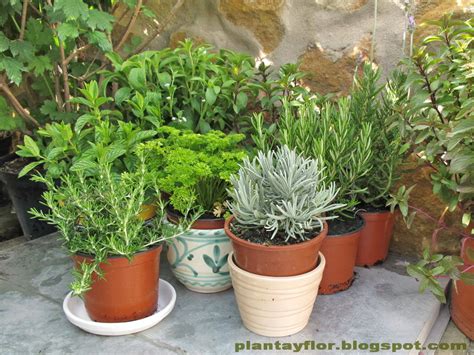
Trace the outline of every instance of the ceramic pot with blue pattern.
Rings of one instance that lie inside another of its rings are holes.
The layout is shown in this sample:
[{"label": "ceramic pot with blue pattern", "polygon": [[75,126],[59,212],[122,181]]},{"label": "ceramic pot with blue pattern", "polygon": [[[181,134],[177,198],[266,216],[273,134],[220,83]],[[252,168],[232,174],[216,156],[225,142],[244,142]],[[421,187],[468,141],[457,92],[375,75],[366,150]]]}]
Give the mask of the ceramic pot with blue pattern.
[{"label": "ceramic pot with blue pattern", "polygon": [[[223,291],[229,289],[232,285],[227,260],[229,254],[232,250],[232,245],[224,230],[224,219],[199,219],[194,223],[189,231],[173,239],[168,248],[167,257],[174,275],[186,288],[193,291],[203,293],[213,293]],[[172,222],[177,220],[177,216],[169,213],[168,220]]]}]

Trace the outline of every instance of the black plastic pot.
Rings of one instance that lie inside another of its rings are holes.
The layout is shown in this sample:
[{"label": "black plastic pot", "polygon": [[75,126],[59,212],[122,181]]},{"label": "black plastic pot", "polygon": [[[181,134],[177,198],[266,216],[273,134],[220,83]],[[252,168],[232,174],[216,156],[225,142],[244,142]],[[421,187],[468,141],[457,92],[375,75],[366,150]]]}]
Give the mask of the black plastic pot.
[{"label": "black plastic pot", "polygon": [[44,222],[33,218],[28,212],[32,207],[43,211],[47,211],[46,207],[40,203],[42,194],[45,190],[45,186],[39,183],[35,182],[29,180],[29,176],[18,178],[17,174],[2,169],[3,165],[9,161],[15,159],[15,154],[8,155],[0,160],[0,180],[6,185],[6,189],[14,208],[24,236],[30,239],[37,238],[52,233],[56,231],[55,227]]},{"label": "black plastic pot", "polygon": [[8,155],[10,152],[11,147],[12,143],[12,137],[10,136],[6,136],[8,137],[0,138],[0,157],[2,157]]}]

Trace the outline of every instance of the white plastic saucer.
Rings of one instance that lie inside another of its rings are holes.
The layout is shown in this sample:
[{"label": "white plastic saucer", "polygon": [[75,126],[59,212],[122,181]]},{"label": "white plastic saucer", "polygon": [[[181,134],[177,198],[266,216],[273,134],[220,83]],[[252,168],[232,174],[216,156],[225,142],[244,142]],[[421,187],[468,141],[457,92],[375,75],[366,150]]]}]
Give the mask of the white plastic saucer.
[{"label": "white plastic saucer", "polygon": [[176,299],[176,292],[171,284],[164,280],[159,279],[159,288],[158,307],[155,313],[145,318],[138,320],[126,322],[108,323],[96,322],[90,319],[86,311],[83,300],[80,297],[72,296],[72,292],[68,293],[63,303],[63,309],[68,319],[71,323],[88,332],[99,335],[112,336],[118,336],[136,333],[147,329],[156,325],[172,311],[175,305]]}]

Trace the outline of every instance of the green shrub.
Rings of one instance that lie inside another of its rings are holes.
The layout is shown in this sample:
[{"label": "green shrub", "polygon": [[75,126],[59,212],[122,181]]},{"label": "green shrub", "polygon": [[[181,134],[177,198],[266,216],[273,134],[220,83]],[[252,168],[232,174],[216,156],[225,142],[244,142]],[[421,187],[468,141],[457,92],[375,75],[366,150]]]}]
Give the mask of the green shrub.
[{"label": "green shrub", "polygon": [[[403,119],[403,131],[412,151],[420,164],[428,166],[432,168],[431,179],[434,193],[444,202],[449,211],[459,210],[462,214],[462,222],[465,228],[473,221],[474,203],[474,84],[473,18],[465,22],[452,19],[447,16],[440,20],[429,22],[437,28],[437,32],[425,38],[420,47],[416,49],[412,58],[407,58],[404,62],[405,88],[410,94],[401,115]],[[429,290],[442,302],[446,302],[444,290],[437,279],[441,276],[447,276],[456,282],[458,280],[473,283],[472,275],[457,268],[464,263],[456,256],[433,255],[429,250],[425,250],[422,260],[407,267],[408,273],[420,281],[420,291]],[[410,225],[417,212],[409,203],[409,194],[412,188],[401,187],[390,202],[393,209],[397,204]],[[444,214],[439,218],[431,216],[421,209],[417,209],[421,215],[435,222],[432,240],[436,242],[438,231],[448,228],[444,222]],[[473,236],[474,229],[466,230],[456,228],[452,231],[461,236]],[[467,253],[474,254],[468,248]]]}]

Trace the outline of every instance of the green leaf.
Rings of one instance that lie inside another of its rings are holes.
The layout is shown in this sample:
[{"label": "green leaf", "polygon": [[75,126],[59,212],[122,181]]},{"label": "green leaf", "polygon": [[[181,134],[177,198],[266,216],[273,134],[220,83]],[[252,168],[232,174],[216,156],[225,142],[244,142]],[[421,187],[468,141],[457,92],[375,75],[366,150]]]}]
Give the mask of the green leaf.
[{"label": "green leaf", "polygon": [[38,146],[34,140],[29,136],[25,135],[24,138],[24,146],[31,152],[34,157],[40,157],[40,151]]},{"label": "green leaf", "polygon": [[0,52],[3,52],[9,49],[9,46],[10,40],[5,36],[3,32],[0,32]]},{"label": "green leaf", "polygon": [[97,45],[100,49],[106,52],[111,51],[112,49],[112,45],[104,32],[92,31],[86,35],[90,43]]},{"label": "green leaf", "polygon": [[151,9],[144,5],[142,5],[141,12],[143,15],[149,18],[156,18],[156,15]]},{"label": "green leaf", "polygon": [[91,161],[86,158],[84,158],[77,160],[71,167],[70,171],[78,171],[83,170],[89,172],[94,172],[97,168],[97,164]]},{"label": "green leaf", "polygon": [[452,132],[452,135],[456,135],[462,133],[463,133],[474,130],[474,118],[467,118],[467,119],[460,121],[455,127]]},{"label": "green leaf", "polygon": [[248,100],[248,96],[243,92],[239,92],[236,99],[236,104],[239,112],[246,108]]},{"label": "green leaf", "polygon": [[10,50],[13,56],[15,57],[19,57],[20,60],[27,61],[32,60],[34,57],[34,48],[32,44],[30,42],[26,41],[14,40],[16,41],[11,41],[10,46]]},{"label": "green leaf", "polygon": [[45,56],[36,56],[30,61],[29,65],[29,69],[33,71],[35,75],[39,76],[48,70],[52,70],[53,67],[49,57]]},{"label": "green leaf", "polygon": [[456,154],[452,160],[451,161],[449,171],[454,174],[466,172],[471,170],[473,168],[474,164],[474,155],[470,154]]},{"label": "green leaf", "polygon": [[65,41],[69,38],[75,39],[79,36],[79,32],[78,27],[74,25],[69,23],[61,23],[57,28],[58,36],[60,40],[64,42]]},{"label": "green leaf", "polygon": [[8,57],[3,57],[0,61],[0,70],[4,69],[6,72],[9,79],[17,85],[21,84],[22,78],[22,71],[26,70],[23,66],[21,62],[12,58]]},{"label": "green leaf", "polygon": [[95,9],[89,9],[89,17],[87,21],[87,25],[93,30],[97,29],[109,32],[112,30],[113,25],[112,25],[115,20],[114,16],[106,12]]},{"label": "green leaf", "polygon": [[115,52],[109,52],[104,55],[111,61],[111,62],[115,69],[120,70],[123,62],[123,60],[119,54]]},{"label": "green leaf", "polygon": [[77,19],[81,17],[82,19],[87,20],[89,14],[89,10],[87,4],[82,0],[56,0],[54,3],[54,8],[62,10],[68,19]]},{"label": "green leaf", "polygon": [[78,133],[82,131],[83,127],[87,124],[91,122],[95,119],[95,116],[94,116],[90,114],[84,114],[79,117],[76,122],[75,125],[74,129],[76,133]]},{"label": "green leaf", "polygon": [[20,178],[26,175],[27,174],[36,167],[43,163],[40,161],[36,161],[28,164],[19,172],[18,177]]},{"label": "green leaf", "polygon": [[55,101],[51,100],[45,100],[43,103],[43,104],[40,109],[40,112],[45,115],[50,116],[55,115],[58,111],[57,103]]},{"label": "green leaf", "polygon": [[200,120],[199,123],[199,131],[202,133],[206,133],[210,131],[211,129],[211,128],[208,122],[204,121],[205,120]]},{"label": "green leaf", "polygon": [[115,94],[115,101],[117,105],[121,105],[123,101],[124,101],[129,98],[130,95],[132,91],[132,89],[128,87],[121,87]]},{"label": "green leaf", "polygon": [[144,68],[132,68],[128,76],[129,83],[130,83],[133,88],[137,89],[141,89],[145,88],[146,82],[146,76]]},{"label": "green leaf", "polygon": [[170,74],[166,72],[161,72],[163,73],[157,73],[158,81],[159,79],[160,84],[171,84],[171,78]]},{"label": "green leaf", "polygon": [[205,96],[206,98],[206,103],[209,105],[213,105],[215,102],[217,98],[217,96],[214,91],[211,87],[208,87],[206,90]]}]

